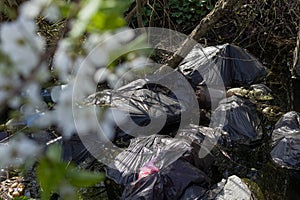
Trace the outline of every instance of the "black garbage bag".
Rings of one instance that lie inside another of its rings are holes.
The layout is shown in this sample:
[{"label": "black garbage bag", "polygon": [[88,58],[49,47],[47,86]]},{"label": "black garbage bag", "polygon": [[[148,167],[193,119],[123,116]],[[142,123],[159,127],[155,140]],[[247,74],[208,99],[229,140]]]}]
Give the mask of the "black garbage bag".
[{"label": "black garbage bag", "polygon": [[187,140],[190,144],[192,148],[191,151],[185,153],[183,156],[185,159],[198,168],[206,172],[208,171],[210,166],[212,165],[215,160],[215,156],[213,155],[213,151],[216,145],[223,144],[222,137],[222,130],[217,128],[215,129],[208,127],[191,124],[186,127],[179,130],[175,138],[183,139]]},{"label": "black garbage bag", "polygon": [[187,140],[172,138],[167,136],[157,135],[145,137],[140,137],[132,139],[128,148],[119,154],[115,159],[114,163],[109,167],[107,171],[107,175],[114,180],[116,183],[125,185],[138,179],[139,174],[141,168],[151,161],[152,161],[156,168],[161,169],[166,166],[172,163],[178,159],[186,152],[191,150],[191,147]]},{"label": "black garbage bag", "polygon": [[[108,106],[114,109],[125,113],[124,118],[127,118],[121,123],[117,124],[121,131],[119,132],[135,136],[141,135],[145,136],[158,133],[166,133],[178,128],[179,124],[190,123],[194,121],[198,123],[196,116],[199,116],[198,102],[196,96],[190,94],[193,94],[193,89],[181,74],[174,72],[166,75],[156,75],[143,79],[139,79],[115,90],[108,90],[95,93],[87,98],[87,103],[103,106]],[[174,82],[174,77],[177,78]],[[147,130],[145,134],[145,129]]]},{"label": "black garbage bag", "polygon": [[221,101],[218,107],[212,114],[211,123],[211,127],[216,128],[220,128],[223,130],[222,135],[223,140],[222,141],[224,146],[237,144],[250,145],[261,139],[262,135],[262,128],[260,124],[260,121],[257,115],[256,110],[256,106],[249,99],[243,98],[236,96],[232,96]]},{"label": "black garbage bag", "polygon": [[[177,138],[172,138],[167,136],[157,135],[152,135],[154,136],[136,138],[131,140],[130,146],[116,157],[115,162],[107,168],[107,176],[115,181],[116,183],[125,185],[125,189],[123,193],[123,199],[178,199],[182,196],[204,196],[210,184],[210,180],[204,172],[194,166],[187,157],[189,156],[194,149],[188,140],[181,137]],[[194,191],[195,188],[201,188],[201,190]],[[187,190],[190,186],[191,188]]]},{"label": "black garbage bag", "polygon": [[271,157],[274,162],[282,167],[294,169],[300,169],[300,114],[294,111],[291,111],[282,116],[282,117],[276,124],[274,130],[272,134],[272,142],[271,147],[272,145]]},{"label": "black garbage bag", "polygon": [[201,45],[196,45],[192,50],[185,58],[178,67],[178,71],[184,74],[191,82],[194,87],[198,85],[206,84],[212,86],[216,86],[235,87],[249,85],[254,83],[265,76],[268,73],[266,68],[252,55],[245,50],[237,46],[230,44],[224,44],[222,45],[205,47],[204,49]]},{"label": "black garbage bag", "polygon": [[[141,89],[132,90],[126,91],[106,91],[100,95],[102,95],[101,102],[102,100],[103,105],[108,105],[112,108],[123,113],[125,120],[119,124],[117,124],[118,128],[117,131],[121,136],[123,132],[124,133],[134,136],[150,134],[163,133],[167,130],[169,131],[177,127],[181,120],[181,114],[184,110],[176,99],[170,97],[160,92],[155,92],[148,89],[141,88]],[[143,132],[139,129],[147,129],[147,132]]]},{"label": "black garbage bag", "polygon": [[125,187],[122,197],[122,199],[126,199],[130,200],[135,199],[143,199],[147,200],[166,199],[205,199],[207,196],[207,191],[210,185],[210,179],[201,171],[193,166],[188,162],[182,159],[179,159],[174,162],[156,173],[151,174],[148,176],[131,183]]}]

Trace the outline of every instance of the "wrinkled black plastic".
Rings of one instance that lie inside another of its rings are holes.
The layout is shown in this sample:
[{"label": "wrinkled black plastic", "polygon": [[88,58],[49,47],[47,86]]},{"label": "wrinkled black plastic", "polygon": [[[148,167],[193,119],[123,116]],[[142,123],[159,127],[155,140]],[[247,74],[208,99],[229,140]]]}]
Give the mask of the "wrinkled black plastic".
[{"label": "wrinkled black plastic", "polygon": [[173,138],[166,136],[153,135],[148,137],[139,137],[131,140],[129,147],[117,156],[113,165],[108,168],[107,173],[108,176],[113,179],[119,184],[127,184],[136,180],[138,177],[139,170],[148,162],[154,158],[156,158],[155,166],[160,169],[170,164],[180,158],[183,154],[191,149],[190,145],[186,140],[178,139]]},{"label": "wrinkled black plastic", "polygon": [[[240,97],[234,96],[225,99],[221,101],[219,105],[214,112],[212,116],[211,123],[212,128],[220,128],[224,131],[222,136],[223,138],[224,145],[231,145],[236,143],[248,145],[252,142],[257,140],[261,138],[262,134],[260,123],[256,111],[256,106],[248,99]],[[225,120],[223,121],[223,117]]]},{"label": "wrinkled black plastic", "polygon": [[210,179],[201,171],[193,166],[188,162],[182,159],[179,159],[161,170],[160,172],[153,174],[131,183],[125,187],[122,198],[127,200],[138,199],[152,200],[161,199],[195,199],[195,197],[199,199],[204,199],[207,195],[206,193],[209,187]]},{"label": "wrinkled black plastic", "polygon": [[[196,154],[197,148],[192,144],[192,140],[195,143],[200,144],[201,141],[195,141],[196,139],[205,136],[197,136],[199,133],[197,128],[197,133],[193,134],[186,134],[187,130],[183,130],[178,138],[172,138],[167,136],[155,135],[147,137],[141,137],[132,139],[129,147],[117,156],[113,165],[108,167],[107,171],[107,175],[119,184],[126,185],[123,195],[123,199],[178,199],[182,196],[189,196],[204,197],[211,181],[204,172],[194,166]],[[159,170],[159,171],[142,178],[138,179],[138,175],[142,167],[147,163],[154,158],[157,160],[153,163]],[[195,188],[202,189],[196,191]]]},{"label": "wrinkled black plastic", "polygon": [[[121,130],[121,132],[126,132],[124,133],[134,135],[138,134],[140,135],[144,134],[136,130],[136,125],[141,126],[147,126],[153,119],[152,123],[163,121],[165,120],[165,123],[161,130],[147,130],[151,133],[155,133],[169,131],[176,127],[178,123],[180,123],[181,116],[181,112],[185,111],[177,100],[166,95],[160,92],[155,92],[148,89],[141,88],[134,90],[124,90],[113,92],[115,91],[106,91],[106,94],[103,96],[101,101],[108,101],[104,104],[107,104],[111,107],[125,113],[128,113],[130,118],[136,123],[131,126],[126,126],[126,130]],[[124,124],[128,123],[125,120]]]},{"label": "wrinkled black plastic", "polygon": [[272,134],[272,146],[273,148],[271,152],[271,156],[274,162],[283,167],[295,169],[300,169],[300,114],[294,111],[291,111],[282,116],[282,118],[276,123],[275,128]]},{"label": "wrinkled black plastic", "polygon": [[[211,154],[212,148],[210,148],[216,145],[221,144],[223,143],[221,135],[222,135],[222,131],[219,129],[215,129],[207,127],[190,124],[190,125],[186,127],[179,130],[176,136],[176,138],[187,140],[191,145],[192,148],[191,151],[185,153],[184,156],[185,159],[198,168],[206,172],[214,161],[215,156]],[[199,154],[201,149],[205,155],[205,156],[200,158]],[[202,142],[206,139],[206,143]]]},{"label": "wrinkled black plastic", "polygon": [[[126,126],[126,130],[122,129],[123,132],[136,136],[136,134],[147,136],[147,134],[144,134],[137,130],[137,126],[147,126],[150,122],[154,124],[165,121],[164,125],[161,130],[151,130],[147,129],[149,133],[168,133],[177,128],[180,123],[186,123],[183,121],[193,122],[194,118],[192,113],[198,110],[193,106],[197,101],[196,96],[191,94],[193,90],[189,84],[182,75],[177,72],[172,72],[165,75],[154,75],[145,79],[139,79],[128,84],[116,90],[108,90],[96,93],[87,98],[87,102],[96,105],[107,105],[113,108],[128,114],[135,124]],[[187,119],[182,119],[183,113],[186,113]],[[174,82],[174,77],[179,79]],[[190,87],[191,92],[188,92],[188,87]],[[125,121],[124,124],[130,124]],[[158,127],[153,125],[154,129]],[[165,83],[168,87],[164,86]]]},{"label": "wrinkled black plastic", "polygon": [[230,44],[223,44],[225,45],[211,46],[203,48],[199,45],[195,45],[191,52],[187,55],[178,68],[178,70],[186,76],[191,82],[193,86],[201,85],[206,84],[212,86],[219,86],[223,85],[226,87],[234,87],[241,86],[250,85],[254,83],[263,77],[268,73],[266,68],[252,55],[245,50],[237,46]]},{"label": "wrinkled black plastic", "polygon": [[71,161],[78,164],[86,159],[90,154],[89,152],[81,141],[79,136],[77,134],[73,134],[68,140],[64,140],[62,141],[63,159],[67,161]]}]

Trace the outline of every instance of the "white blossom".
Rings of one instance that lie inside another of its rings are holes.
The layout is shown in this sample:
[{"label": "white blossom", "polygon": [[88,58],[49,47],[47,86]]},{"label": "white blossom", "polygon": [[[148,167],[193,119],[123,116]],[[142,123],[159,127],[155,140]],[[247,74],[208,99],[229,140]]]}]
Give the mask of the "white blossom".
[{"label": "white blossom", "polygon": [[73,38],[75,38],[81,35],[85,30],[87,25],[92,17],[97,11],[101,3],[101,0],[88,0],[86,5],[79,11],[78,18],[74,22],[71,29],[70,34]]},{"label": "white blossom", "polygon": [[104,82],[109,74],[110,73],[108,69],[106,68],[101,68],[97,70],[94,76],[94,81],[97,82]]},{"label": "white blossom", "polygon": [[93,106],[85,106],[83,107],[78,107],[74,108],[73,106],[73,112],[76,128],[76,129],[79,134],[96,133],[98,132],[100,128],[98,120],[97,115],[98,114],[101,112],[99,107]]},{"label": "white blossom", "polygon": [[0,144],[0,156],[1,160],[0,165],[2,167],[15,166],[19,166],[29,159],[34,158],[40,150],[40,148],[36,143],[29,139],[24,136],[20,136],[16,138],[11,140],[7,143],[3,144],[4,143]]},{"label": "white blossom", "polygon": [[55,121],[57,124],[63,131],[62,133],[65,138],[69,138],[76,130],[73,117],[72,108],[72,86],[71,84],[67,86],[61,91],[61,92],[58,103],[55,107],[54,116]]},{"label": "white blossom", "polygon": [[38,63],[45,44],[43,38],[42,38],[36,34],[36,26],[34,21],[21,18],[19,18],[13,22],[2,23],[0,28],[1,36],[2,51],[8,55],[12,61],[17,70],[17,72],[24,76],[24,77],[28,77],[33,69]]},{"label": "white blossom", "polygon": [[52,1],[53,0],[29,0],[31,1],[24,2],[20,7],[20,15],[25,18],[32,19],[33,19],[39,15],[42,11],[44,8],[48,8],[48,7]]},{"label": "white blossom", "polygon": [[45,18],[52,22],[54,22],[60,19],[61,15],[60,14],[59,8],[57,6],[53,5],[49,6],[42,12],[44,13],[42,13]]},{"label": "white blossom", "polygon": [[127,43],[134,38],[135,34],[134,30],[127,27],[125,27],[120,29],[119,29],[117,34],[114,35],[114,39],[121,43]]}]

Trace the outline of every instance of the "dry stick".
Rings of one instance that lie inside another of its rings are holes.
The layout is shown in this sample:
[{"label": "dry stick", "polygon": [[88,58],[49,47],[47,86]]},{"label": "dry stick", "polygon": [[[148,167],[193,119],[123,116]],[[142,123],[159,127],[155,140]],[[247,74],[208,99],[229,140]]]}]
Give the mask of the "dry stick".
[{"label": "dry stick", "polygon": [[160,71],[164,71],[166,69],[162,69],[167,67],[176,68],[183,59],[191,50],[196,42],[207,33],[207,32],[212,26],[214,24],[229,11],[233,11],[240,6],[243,1],[229,0],[219,0],[216,4],[214,9],[205,17],[203,18],[197,26],[183,43],[180,47],[171,57],[168,61],[166,66],[165,65],[161,67]]},{"label": "dry stick", "polygon": [[[128,23],[129,23],[134,14],[137,12],[137,5],[126,15],[125,19],[127,22]],[[141,7],[142,7],[146,4],[147,0],[141,0]]]},{"label": "dry stick", "polygon": [[141,0],[136,0],[136,5],[137,9],[136,10],[137,16],[138,26],[139,28],[143,28],[144,26],[143,27],[142,14],[142,5]]},{"label": "dry stick", "polygon": [[[299,76],[300,72],[300,23],[298,26],[298,33],[297,38],[296,45],[295,49],[293,53],[294,53],[293,58],[293,65],[290,69],[290,73],[291,71],[292,78],[297,78]],[[294,104],[295,102],[295,93],[293,80],[291,84],[292,89],[289,98],[290,96],[289,100],[293,103],[288,102],[290,103],[287,105],[291,105],[291,110],[294,110],[295,108]]]},{"label": "dry stick", "polygon": [[299,23],[298,30],[298,34],[297,38],[296,45],[294,52],[294,56],[293,67],[291,70],[292,75],[294,78],[297,74],[298,77],[300,74],[300,25]]}]

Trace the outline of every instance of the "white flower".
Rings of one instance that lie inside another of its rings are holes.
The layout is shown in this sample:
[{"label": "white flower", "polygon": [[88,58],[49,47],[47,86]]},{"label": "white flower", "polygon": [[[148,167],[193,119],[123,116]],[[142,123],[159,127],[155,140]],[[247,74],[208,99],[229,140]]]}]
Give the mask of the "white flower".
[{"label": "white flower", "polygon": [[14,96],[16,97],[11,98],[9,102],[9,106],[12,108],[17,109],[21,104],[21,98],[18,96]]},{"label": "white flower", "polygon": [[121,81],[118,76],[112,73],[110,73],[107,78],[108,84],[113,88],[118,88],[119,85],[120,87],[122,83],[121,82]]},{"label": "white flower", "polygon": [[107,50],[105,49],[100,45],[97,46],[89,53],[88,58],[94,65],[98,67],[105,66],[107,65],[108,60],[109,56]]},{"label": "white flower", "polygon": [[73,118],[72,107],[72,85],[68,85],[62,90],[60,95],[59,96],[58,104],[55,106],[54,117],[55,121],[59,127],[63,130],[63,136],[66,138],[68,138],[76,131]]},{"label": "white flower", "polygon": [[40,150],[40,147],[34,142],[23,135],[19,137],[9,141],[8,143],[4,144],[0,144],[0,157],[1,159],[0,166],[4,167],[13,166],[19,166],[29,159],[31,159],[35,157]]},{"label": "white flower", "polygon": [[73,107],[73,111],[76,128],[76,130],[79,134],[96,133],[100,130],[100,128],[97,116],[98,113],[101,112],[99,107],[93,106],[86,106],[82,107]]},{"label": "white flower", "polygon": [[42,100],[41,97],[41,90],[40,85],[39,85],[36,83],[32,83],[28,85],[24,88],[25,93],[27,98],[31,104],[40,104]]},{"label": "white flower", "polygon": [[0,28],[1,36],[2,48],[3,52],[7,54],[13,62],[15,66],[19,73],[26,77],[30,75],[33,68],[38,64],[40,56],[43,51],[45,44],[43,38],[42,38],[36,34],[36,26],[34,21],[19,18],[13,22],[3,23]]},{"label": "white flower", "polygon": [[[74,76],[74,74],[77,70],[74,65],[75,65],[76,61],[70,57],[71,42],[67,40],[61,40],[58,45],[58,48],[55,54],[54,59],[54,69],[58,70],[60,80],[67,82],[71,81]],[[81,61],[81,58],[77,58],[80,59]]]},{"label": "white flower", "polygon": [[93,15],[97,12],[99,7],[101,3],[101,0],[88,0],[86,4],[80,11],[78,15],[78,19],[74,22],[70,32],[71,37],[75,38],[79,36],[83,33],[86,28],[86,27]]},{"label": "white flower", "polygon": [[60,17],[60,12],[57,6],[53,5],[49,6],[44,10],[42,14],[44,14],[42,15],[46,17],[45,18],[52,22],[54,22],[60,19],[61,15]]},{"label": "white flower", "polygon": [[117,31],[119,32],[114,35],[114,40],[115,38],[118,42],[122,43],[124,43],[128,42],[134,38],[135,34],[134,30],[127,27],[120,29]]},{"label": "white flower", "polygon": [[109,73],[110,73],[108,69],[104,68],[101,68],[97,70],[94,76],[94,81],[97,82],[104,82],[106,79]]},{"label": "white flower", "polygon": [[140,69],[145,67],[146,66],[152,66],[153,64],[153,63],[152,61],[145,57],[138,57],[129,62],[129,64],[130,68],[135,69]]},{"label": "white flower", "polygon": [[35,1],[26,1],[28,2],[24,2],[20,7],[19,11],[21,16],[26,18],[33,19],[38,16],[41,11],[41,9],[40,5],[36,4]]},{"label": "white flower", "polygon": [[38,16],[43,9],[48,7],[50,4],[52,0],[33,0],[25,2],[20,6],[20,10],[19,11],[21,16],[25,18],[32,19],[33,19]]}]

